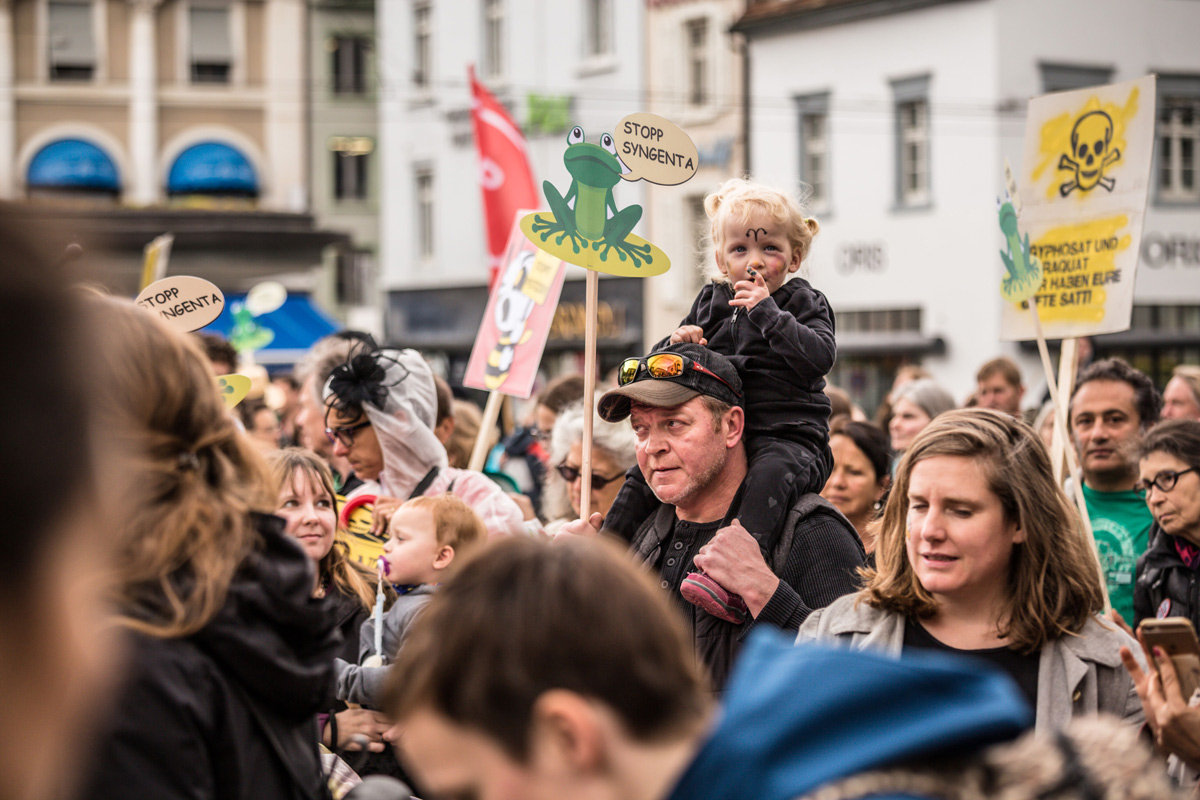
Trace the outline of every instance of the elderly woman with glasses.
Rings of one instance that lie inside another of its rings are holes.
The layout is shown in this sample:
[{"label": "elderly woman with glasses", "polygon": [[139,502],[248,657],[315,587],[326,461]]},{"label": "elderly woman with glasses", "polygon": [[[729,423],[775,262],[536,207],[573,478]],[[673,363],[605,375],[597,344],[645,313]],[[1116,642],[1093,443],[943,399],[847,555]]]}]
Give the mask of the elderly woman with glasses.
[{"label": "elderly woman with glasses", "polygon": [[[550,436],[550,464],[553,469],[547,471],[543,486],[543,500],[546,517],[551,520],[546,526],[546,533],[553,534],[563,523],[579,518],[582,502],[582,476],[581,472],[584,419],[584,410],[581,403],[564,408],[559,414]],[[605,515],[624,483],[626,471],[636,464],[635,439],[631,426],[606,422],[597,415],[593,420],[592,475],[590,509]]]},{"label": "elderly woman with glasses", "polygon": [[[1142,492],[1155,523],[1149,535],[1150,548],[1138,559],[1134,598],[1135,618],[1138,623],[1147,618],[1183,617],[1200,627],[1200,523],[1200,422],[1188,419],[1173,419],[1154,426],[1141,445],[1140,478],[1134,489]],[[1146,662],[1157,665],[1160,671],[1142,669],[1128,648],[1122,648],[1122,660],[1134,681],[1150,728],[1160,749],[1168,753],[1169,772],[1184,786],[1195,788],[1200,771],[1200,708],[1189,706],[1170,658],[1163,652],[1153,653],[1142,641]]]},{"label": "elderly woman with glasses", "polygon": [[1149,536],[1151,547],[1138,559],[1134,598],[1135,622],[1154,617],[1185,616],[1200,628],[1200,550],[1200,422],[1180,419],[1163,422],[1153,428],[1142,442],[1140,466],[1141,479],[1134,488],[1144,493],[1147,505],[1155,520]]}]

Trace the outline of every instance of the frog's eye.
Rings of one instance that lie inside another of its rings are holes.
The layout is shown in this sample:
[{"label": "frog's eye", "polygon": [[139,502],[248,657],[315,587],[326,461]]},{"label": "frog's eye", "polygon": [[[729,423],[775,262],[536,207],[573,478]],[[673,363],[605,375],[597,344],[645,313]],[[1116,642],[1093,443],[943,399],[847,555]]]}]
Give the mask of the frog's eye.
[{"label": "frog's eye", "polygon": [[582,128],[576,125],[570,132],[567,140],[569,145],[578,144],[584,142],[584,132]]},{"label": "frog's eye", "polygon": [[610,134],[604,133],[601,139],[601,144],[604,150],[615,156],[616,154],[616,149],[614,141]]}]

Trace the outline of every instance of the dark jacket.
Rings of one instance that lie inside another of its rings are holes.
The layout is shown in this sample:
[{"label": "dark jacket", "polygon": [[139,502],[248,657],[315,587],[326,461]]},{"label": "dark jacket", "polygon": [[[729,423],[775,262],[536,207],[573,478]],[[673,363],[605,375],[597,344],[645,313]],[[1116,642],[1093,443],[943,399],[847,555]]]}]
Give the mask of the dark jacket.
[{"label": "dark jacket", "polygon": [[1182,616],[1188,618],[1200,630],[1200,573],[1188,567],[1183,561],[1175,547],[1175,537],[1165,533],[1155,523],[1149,534],[1150,547],[1137,560],[1134,594],[1135,626],[1145,619],[1160,616],[1158,612],[1164,601],[1169,601],[1161,616]]},{"label": "dark jacket", "polygon": [[189,637],[166,639],[133,633],[129,636],[127,672],[116,696],[115,707],[81,797],[100,798],[276,799],[325,797],[317,749],[316,712],[330,708],[334,657],[340,644],[333,606],[311,597],[312,576],[309,558],[283,530],[283,521],[275,517],[258,517],[263,546],[247,556],[230,586],[224,606],[202,630]]},{"label": "dark jacket", "polygon": [[[735,294],[731,284],[710,282],[702,289],[681,325],[697,325],[704,330],[708,348],[725,355],[735,366],[743,383],[747,429],[753,434],[767,434],[786,438],[814,436],[822,447],[828,438],[827,430],[831,404],[824,392],[826,374],[832,369],[836,355],[834,317],[825,297],[804,279],[793,278],[749,311],[728,304]],[[669,342],[669,336],[654,347],[655,351]]]},{"label": "dark jacket", "polygon": [[[862,565],[864,556],[861,542],[855,530],[839,511],[818,495],[806,493],[787,513],[783,532],[771,553],[767,566],[781,579],[778,587],[757,618],[738,625],[718,619],[693,606],[686,608],[697,659],[707,666],[715,688],[723,688],[742,642],[751,631],[765,623],[795,633],[810,613],[859,588],[857,569]],[[661,565],[664,547],[671,537],[676,519],[674,506],[664,505],[639,528],[629,546],[637,559],[657,569]],[[663,586],[669,592],[678,593],[679,586]]]}]

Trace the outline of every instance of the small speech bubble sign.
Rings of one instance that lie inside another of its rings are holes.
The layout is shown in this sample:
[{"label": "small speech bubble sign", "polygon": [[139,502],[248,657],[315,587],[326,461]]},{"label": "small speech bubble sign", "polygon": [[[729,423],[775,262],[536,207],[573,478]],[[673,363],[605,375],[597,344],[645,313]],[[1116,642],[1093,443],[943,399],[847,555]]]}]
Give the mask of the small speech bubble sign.
[{"label": "small speech bubble sign", "polygon": [[184,332],[195,331],[213,322],[220,314],[225,304],[224,295],[217,286],[206,280],[192,276],[173,276],[153,283],[144,289],[136,298],[136,303],[159,316],[175,329]]},{"label": "small speech bubble sign", "polygon": [[282,284],[276,281],[265,281],[257,284],[250,289],[245,300],[245,306],[255,317],[267,314],[279,309],[287,299],[287,290]]},{"label": "small speech bubble sign", "polygon": [[685,131],[673,122],[655,114],[640,112],[628,116],[621,120],[614,133],[618,157],[631,171],[621,176],[625,181],[644,180],[660,185],[677,185],[689,180],[698,169],[698,149]]}]

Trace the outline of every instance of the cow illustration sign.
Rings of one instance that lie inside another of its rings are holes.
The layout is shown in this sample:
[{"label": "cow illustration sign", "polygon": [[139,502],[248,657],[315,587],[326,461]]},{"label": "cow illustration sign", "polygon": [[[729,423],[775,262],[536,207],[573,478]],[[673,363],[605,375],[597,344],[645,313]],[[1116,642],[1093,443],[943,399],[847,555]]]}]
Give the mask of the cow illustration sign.
[{"label": "cow illustration sign", "polygon": [[523,398],[531,396],[538,368],[557,306],[566,269],[560,260],[536,248],[521,232],[518,221],[528,212],[522,211],[517,214],[501,264],[502,271],[491,293],[463,381],[466,386]]},{"label": "cow illustration sign", "polygon": [[[1017,180],[1021,187],[1020,230],[1029,241],[1021,259],[1005,262],[1011,287],[1014,270],[1040,263],[1041,277],[1035,299],[1046,339],[1081,337],[1129,329],[1134,285],[1148,192],[1154,137],[1156,82],[1153,75],[1138,80],[1036,97],[1029,102],[1022,167]],[[1001,338],[1007,341],[1038,338],[1024,293],[1006,294],[1002,312]],[[1001,217],[1006,238],[1016,221]]]}]

